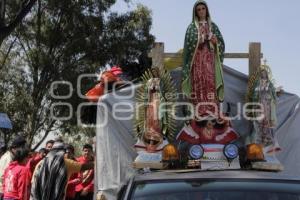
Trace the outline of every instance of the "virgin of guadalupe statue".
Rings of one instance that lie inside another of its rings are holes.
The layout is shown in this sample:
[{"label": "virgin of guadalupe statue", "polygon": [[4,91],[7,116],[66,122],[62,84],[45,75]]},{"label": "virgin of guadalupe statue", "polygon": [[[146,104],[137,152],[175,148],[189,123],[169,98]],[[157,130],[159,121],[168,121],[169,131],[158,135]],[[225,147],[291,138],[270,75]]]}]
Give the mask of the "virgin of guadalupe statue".
[{"label": "virgin of guadalupe statue", "polygon": [[252,103],[259,103],[259,105],[263,110],[263,115],[253,112],[252,115],[254,118],[254,131],[251,143],[262,144],[264,148],[270,146],[274,148],[277,144],[274,138],[274,129],[276,125],[277,121],[276,114],[276,90],[272,82],[271,77],[271,72],[269,66],[265,64],[261,66],[257,72],[251,77],[248,92],[248,101]]},{"label": "virgin of guadalupe statue", "polygon": [[225,46],[223,38],[218,27],[211,19],[207,4],[204,0],[199,0],[194,4],[193,11],[193,19],[190,25],[188,26],[185,37],[183,57],[183,71],[182,90],[185,95],[190,98],[194,106],[201,104],[195,112],[200,116],[204,116],[210,113],[217,114],[216,108],[218,108],[218,104],[224,100],[224,87],[222,69],[222,64],[224,56]]},{"label": "virgin of guadalupe statue", "polygon": [[134,145],[137,151],[144,151],[152,153],[161,152],[164,146],[168,144],[167,139],[172,140],[176,126],[176,124],[172,114],[170,111],[175,100],[175,90],[169,73],[155,69],[147,71],[142,78],[143,83],[141,87],[137,90],[136,98],[137,106],[135,120],[135,132],[138,138],[138,142]]}]

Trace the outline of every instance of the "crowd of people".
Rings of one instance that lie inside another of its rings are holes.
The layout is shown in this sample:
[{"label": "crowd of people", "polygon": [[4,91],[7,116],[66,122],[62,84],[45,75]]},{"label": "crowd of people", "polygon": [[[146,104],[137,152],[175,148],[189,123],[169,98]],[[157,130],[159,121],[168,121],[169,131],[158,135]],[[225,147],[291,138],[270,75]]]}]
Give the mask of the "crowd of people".
[{"label": "crowd of people", "polygon": [[65,144],[62,139],[51,140],[47,141],[46,145],[37,152],[30,151],[25,139],[21,136],[14,137],[14,139],[8,149],[5,145],[0,144],[0,200],[92,200],[94,193],[94,159],[93,148],[89,143],[82,146],[82,156],[75,158],[75,148],[70,144]]}]

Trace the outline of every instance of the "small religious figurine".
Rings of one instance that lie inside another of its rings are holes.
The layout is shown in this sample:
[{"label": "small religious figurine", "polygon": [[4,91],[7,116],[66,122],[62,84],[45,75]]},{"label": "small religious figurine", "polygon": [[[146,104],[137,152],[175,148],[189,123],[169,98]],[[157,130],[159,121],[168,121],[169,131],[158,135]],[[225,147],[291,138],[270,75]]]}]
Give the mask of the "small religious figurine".
[{"label": "small religious figurine", "polygon": [[[253,74],[250,78],[248,89],[247,99],[249,103],[254,103],[253,108],[254,109],[251,115],[253,120],[254,130],[252,134],[248,139],[248,146],[255,144],[262,147],[263,154],[263,158],[259,158],[253,157],[249,160],[259,160],[263,159],[267,161],[271,158],[272,162],[276,161],[275,165],[276,164],[280,165],[278,160],[275,157],[275,151],[281,150],[275,137],[274,129],[275,129],[277,123],[276,110],[276,88],[275,88],[271,78],[271,71],[268,65],[264,64],[265,65],[261,65],[257,72]],[[258,110],[262,110],[262,112],[257,112]],[[282,169],[281,165],[279,168]],[[266,162],[263,163],[266,164]]]},{"label": "small religious figurine", "polygon": [[175,94],[175,90],[169,75],[166,75],[166,72],[161,72],[156,68],[146,72],[143,77],[143,85],[138,89],[136,97],[137,103],[135,127],[135,131],[138,137],[138,141],[134,147],[139,151],[145,151],[151,153],[161,152],[164,146],[168,144],[167,137],[173,137],[174,131],[176,125],[174,120],[171,118],[173,117],[171,113],[168,113],[168,108],[171,108],[171,104],[164,104],[167,102],[175,103],[174,99],[172,99],[172,95],[165,95],[168,94]]},{"label": "small religious figurine", "polygon": [[142,137],[142,140],[139,140],[135,147],[138,150],[145,150],[148,152],[154,153],[162,150],[165,145],[168,144],[166,140],[163,139],[162,131],[164,124],[161,124],[162,118],[159,114],[160,114],[160,103],[164,101],[161,94],[160,80],[154,71],[154,77],[149,79],[146,83],[145,88],[145,100],[146,104],[144,105],[145,109],[145,114],[144,118],[146,122],[144,126],[145,127],[145,131]]},{"label": "small religious figurine", "polygon": [[276,111],[276,89],[273,84],[271,78],[271,73],[270,69],[268,65],[264,64],[259,69],[252,77],[249,87],[248,96],[248,101],[252,103],[259,103],[255,107],[260,106],[264,113],[259,113],[253,112],[252,114],[254,118],[254,134],[251,142],[258,144],[262,144],[264,148],[270,146],[275,146],[274,128],[275,128],[277,122]]},{"label": "small religious figurine", "polygon": [[174,112],[170,111],[175,107],[171,106],[175,103],[176,97],[176,92],[171,79],[170,74],[162,70],[160,72],[158,68],[154,68],[151,70],[146,71],[142,78],[142,85],[137,89],[136,96],[136,101],[135,124],[134,131],[137,137],[137,142],[134,146],[138,154],[133,164],[137,168],[145,168],[145,167],[162,169],[164,165],[162,161],[163,157],[162,153],[165,146],[169,144],[169,141],[174,139],[176,124],[174,118]]}]

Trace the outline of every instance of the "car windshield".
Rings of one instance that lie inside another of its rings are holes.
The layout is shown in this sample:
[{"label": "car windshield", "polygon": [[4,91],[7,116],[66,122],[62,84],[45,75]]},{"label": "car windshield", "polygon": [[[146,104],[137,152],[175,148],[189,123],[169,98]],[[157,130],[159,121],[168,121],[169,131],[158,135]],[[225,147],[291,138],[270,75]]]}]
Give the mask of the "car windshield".
[{"label": "car windshield", "polygon": [[216,180],[212,181],[195,180],[191,181],[175,181],[153,182],[146,182],[136,183],[129,199],[136,200],[241,200],[291,200],[300,200],[300,188],[299,183],[276,181],[251,181],[247,180],[241,181],[218,181]]}]

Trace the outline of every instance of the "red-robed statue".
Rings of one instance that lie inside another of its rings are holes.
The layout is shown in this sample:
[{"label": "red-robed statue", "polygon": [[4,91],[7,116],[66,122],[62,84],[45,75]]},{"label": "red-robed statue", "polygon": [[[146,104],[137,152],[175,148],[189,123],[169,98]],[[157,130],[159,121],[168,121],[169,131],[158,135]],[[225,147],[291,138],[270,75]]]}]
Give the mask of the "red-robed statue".
[{"label": "red-robed statue", "polygon": [[182,91],[187,97],[194,107],[194,116],[189,125],[186,125],[182,130],[177,137],[178,140],[184,140],[193,144],[206,144],[210,143],[215,144],[226,144],[238,138],[238,135],[231,127],[230,121],[221,117],[218,104],[224,100],[224,88],[222,66],[222,62],[224,57],[225,43],[217,25],[212,21],[206,1],[198,0],[193,7],[193,21],[188,27],[186,32],[183,55],[183,70]]}]

